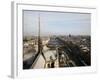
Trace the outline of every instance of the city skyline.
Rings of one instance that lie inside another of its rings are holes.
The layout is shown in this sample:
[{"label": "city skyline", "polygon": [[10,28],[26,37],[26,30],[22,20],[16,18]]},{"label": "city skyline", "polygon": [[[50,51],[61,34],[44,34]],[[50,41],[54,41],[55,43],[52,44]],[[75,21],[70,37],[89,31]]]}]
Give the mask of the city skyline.
[{"label": "city skyline", "polygon": [[23,30],[23,35],[26,36],[37,36],[38,34],[38,30],[39,14],[40,16],[40,22],[41,32],[41,36],[56,35],[69,35],[67,34],[76,35],[91,35],[91,20],[90,16],[92,15],[85,13],[71,13],[65,12],[67,13],[63,12],[49,12],[43,11],[45,12],[41,11],[23,11],[23,15],[24,13],[23,18],[24,20],[23,27],[24,25]]}]

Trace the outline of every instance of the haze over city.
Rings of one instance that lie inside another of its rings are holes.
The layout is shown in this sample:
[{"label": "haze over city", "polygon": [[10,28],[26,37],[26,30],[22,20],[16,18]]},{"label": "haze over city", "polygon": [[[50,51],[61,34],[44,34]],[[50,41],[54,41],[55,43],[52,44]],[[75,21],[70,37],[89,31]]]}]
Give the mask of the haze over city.
[{"label": "haze over city", "polygon": [[26,36],[35,36],[33,35],[37,36],[38,34],[38,29],[39,15],[40,13],[40,22],[41,32],[41,36],[56,35],[65,35],[69,34],[74,35],[90,35],[91,33],[91,19],[90,17],[91,15],[87,13],[72,13],[56,12],[47,12],[43,11],[45,12],[41,11],[26,11],[28,10],[22,12],[24,13],[23,17],[24,22],[23,27],[24,25],[23,31],[23,35]]}]

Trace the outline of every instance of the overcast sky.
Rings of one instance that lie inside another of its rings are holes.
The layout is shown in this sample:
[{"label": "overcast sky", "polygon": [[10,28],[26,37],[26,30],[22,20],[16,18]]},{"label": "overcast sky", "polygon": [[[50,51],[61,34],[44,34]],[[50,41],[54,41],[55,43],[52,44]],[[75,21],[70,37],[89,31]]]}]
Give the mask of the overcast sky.
[{"label": "overcast sky", "polygon": [[90,15],[91,16],[90,14],[80,13],[71,13],[55,12],[51,12],[35,11],[23,11],[24,15],[23,16],[24,23],[23,24],[23,32],[24,36],[26,36],[30,35],[28,36],[32,35],[30,36],[38,35],[38,31],[39,13],[40,15],[40,23],[41,31],[41,35],[66,35],[70,34],[75,35],[90,35],[91,33],[91,19]]}]

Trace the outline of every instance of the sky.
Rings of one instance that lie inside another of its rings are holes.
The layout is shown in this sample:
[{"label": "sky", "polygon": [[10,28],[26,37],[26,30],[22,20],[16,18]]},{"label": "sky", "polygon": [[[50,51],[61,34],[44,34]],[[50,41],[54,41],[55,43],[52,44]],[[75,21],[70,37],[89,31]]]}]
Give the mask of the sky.
[{"label": "sky", "polygon": [[68,34],[75,35],[91,35],[91,15],[88,13],[75,13],[75,12],[73,13],[69,12],[71,13],[67,12],[54,12],[38,11],[34,11],[24,10],[23,13],[23,35],[26,36],[35,36],[33,35],[37,36],[38,34],[38,30],[39,16],[40,14],[40,24],[41,32],[41,36],[56,35],[70,35]]}]

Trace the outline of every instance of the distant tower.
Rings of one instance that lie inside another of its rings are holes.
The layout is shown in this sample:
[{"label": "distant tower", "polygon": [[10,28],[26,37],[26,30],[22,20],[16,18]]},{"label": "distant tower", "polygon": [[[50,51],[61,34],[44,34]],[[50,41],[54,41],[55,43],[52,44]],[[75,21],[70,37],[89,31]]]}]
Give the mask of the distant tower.
[{"label": "distant tower", "polygon": [[69,37],[71,37],[71,34],[69,34]]}]

